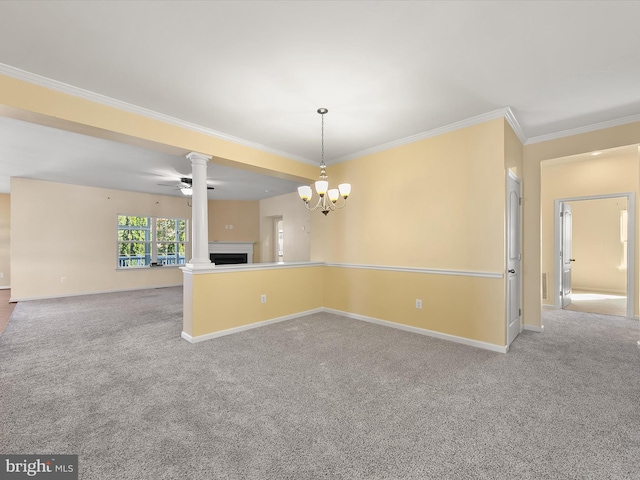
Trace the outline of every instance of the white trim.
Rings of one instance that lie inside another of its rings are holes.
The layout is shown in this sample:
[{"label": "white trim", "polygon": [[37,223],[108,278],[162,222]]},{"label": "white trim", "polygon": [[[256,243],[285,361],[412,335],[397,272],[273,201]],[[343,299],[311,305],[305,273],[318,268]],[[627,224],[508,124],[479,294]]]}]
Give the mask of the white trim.
[{"label": "white trim", "polygon": [[[87,90],[4,64],[0,63],[0,74],[87,100],[139,115],[217,138],[312,165],[318,165],[316,161],[253,142],[189,122],[158,112]],[[387,143],[332,160],[328,163],[337,163],[356,158],[457,130],[499,118],[505,118],[524,145],[526,138],[510,107],[505,107],[425,132]]]},{"label": "white trim", "polygon": [[0,290],[10,289],[12,287],[10,286],[0,286]]},{"label": "white trim", "polygon": [[601,122],[581,127],[561,131],[553,133],[529,138],[524,144],[526,145],[548,141],[566,137],[585,133],[618,126],[640,121],[640,114],[633,115],[617,119]]},{"label": "white trim", "polygon": [[[55,80],[8,65],[0,63],[0,74],[87,100],[146,117],[193,131],[255,149],[312,165],[317,165],[317,161],[279,150],[211,129],[164,114]],[[526,136],[510,107],[506,107],[476,116],[428,131],[374,147],[331,160],[331,164],[338,163],[446,133],[502,117],[508,122],[522,143],[526,145],[537,143],[640,121],[640,114],[625,117],[576,128],[530,138]]]},{"label": "white trim", "polygon": [[523,142],[524,135],[509,106],[496,110],[475,116],[424,132],[366,149],[344,156],[331,160],[332,164],[343,162],[357,158],[422,140],[458,130],[464,128],[500,118],[506,118],[516,134]]},{"label": "white trim", "polygon": [[507,121],[518,138],[523,145],[527,142],[527,138],[524,132],[510,107],[506,107],[504,115],[506,121]]},{"label": "white trim", "polygon": [[[511,204],[509,200],[510,192],[510,180],[517,185],[519,202],[517,207],[518,211],[517,220],[518,222],[517,229],[519,256],[516,269],[518,277],[518,301],[520,332],[522,332],[523,324],[523,280],[522,271],[523,259],[522,212],[522,180],[508,169],[505,181],[505,200],[506,204],[505,235],[505,263],[506,269],[510,269],[509,258],[509,237],[512,233],[507,227],[510,221],[511,208]],[[505,341],[508,346],[514,341],[518,334],[516,334],[513,338],[509,339],[509,324],[510,320],[509,316],[510,288],[510,283],[507,276],[505,283],[505,314],[506,322]]]},{"label": "white trim", "polygon": [[143,290],[151,290],[163,288],[182,287],[183,283],[154,286],[148,286],[136,287],[121,289],[105,290],[86,292],[61,294],[19,298],[11,297],[9,301],[12,302],[17,302],[37,300],[44,300],[49,299],[71,297],[91,295],[114,293],[123,292]]},{"label": "white trim", "polygon": [[636,221],[635,214],[635,192],[621,192],[619,193],[572,197],[566,198],[554,199],[554,280],[555,282],[553,296],[555,308],[561,308],[560,287],[561,283],[562,267],[559,256],[560,248],[560,239],[561,227],[559,214],[562,202],[570,202],[615,198],[627,198],[628,224],[627,255],[627,289],[626,293],[627,299],[626,318],[634,318],[635,314],[635,230]]},{"label": "white trim", "polygon": [[[318,165],[316,161],[276,149],[218,131],[171,116],[87,90],[33,73],[8,65],[0,63],[0,74],[97,103],[146,117],[202,134],[301,162],[312,165]],[[463,128],[499,118],[505,118],[523,144],[527,143],[526,137],[510,107],[506,107],[485,113],[425,132],[364,150],[332,160],[328,163],[334,164],[356,158],[457,130]]]},{"label": "white trim", "polygon": [[467,271],[457,270],[434,269],[413,267],[390,266],[359,264],[332,263],[318,262],[285,262],[283,263],[267,263],[245,264],[223,265],[201,268],[196,271],[184,267],[180,267],[185,273],[200,274],[223,273],[236,271],[267,270],[287,268],[299,268],[320,266],[376,270],[413,273],[475,277],[498,279],[504,278],[504,273],[498,272]]},{"label": "white trim", "polygon": [[301,312],[276,318],[249,324],[224,330],[194,337],[191,336],[184,331],[181,333],[181,337],[191,343],[196,343],[220,337],[233,334],[252,329],[272,324],[281,322],[316,313],[320,313],[323,311],[322,307],[310,310]]},{"label": "white trim", "polygon": [[210,266],[206,266],[206,268],[192,269],[188,267],[181,267],[184,273],[195,274],[214,274],[247,271],[284,269],[291,268],[300,268],[322,266],[326,265],[322,262],[292,262],[288,263],[264,263],[242,264],[238,264]]},{"label": "white trim", "polygon": [[317,162],[312,160],[285,152],[260,144],[246,140],[189,122],[161,113],[74,86],[4,64],[0,63],[0,74],[80,98],[156,120],[209,136],[249,147],[255,149],[312,165],[317,165]]},{"label": "white trim", "polygon": [[484,349],[500,353],[507,353],[510,347],[506,346],[502,346],[452,335],[411,326],[397,323],[375,318],[328,308],[323,308],[324,312],[330,313],[350,318],[406,331],[466,345]]},{"label": "white trim", "polygon": [[459,270],[432,269],[426,268],[390,266],[359,264],[331,263],[325,263],[324,265],[329,267],[348,268],[365,269],[389,271],[427,274],[444,275],[463,276],[487,278],[500,279],[504,278],[504,274],[500,272],[465,271]]},{"label": "white trim", "polygon": [[500,353],[507,353],[509,349],[507,346],[501,346],[479,341],[406,325],[379,319],[328,308],[322,307],[272,319],[253,323],[233,328],[194,337],[183,331],[181,337],[191,343],[197,343],[208,340],[280,322],[290,320],[311,314],[324,312],[389,327],[453,342],[484,349]]},{"label": "white trim", "polygon": [[247,264],[253,264],[253,258],[254,242],[238,242],[216,241],[210,241],[208,244],[208,253],[211,254],[221,253],[236,254],[247,254]]},{"label": "white trim", "polygon": [[537,332],[542,333],[544,330],[544,326],[539,326],[541,327],[529,325],[525,324],[524,326],[524,330],[529,331]]}]

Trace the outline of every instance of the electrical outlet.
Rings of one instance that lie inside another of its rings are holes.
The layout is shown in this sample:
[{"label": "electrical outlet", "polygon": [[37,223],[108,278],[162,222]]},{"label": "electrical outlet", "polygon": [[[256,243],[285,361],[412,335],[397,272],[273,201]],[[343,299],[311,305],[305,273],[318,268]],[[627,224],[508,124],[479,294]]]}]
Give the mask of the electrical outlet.
[{"label": "electrical outlet", "polygon": [[416,299],[416,308],[418,309],[422,309],[422,299]]},{"label": "electrical outlet", "polygon": [[3,278],[3,272],[0,272],[0,278]]},{"label": "electrical outlet", "polygon": [[234,229],[233,228],[233,224],[230,224],[229,227],[230,230]]},{"label": "electrical outlet", "polygon": [[261,297],[261,303],[263,304],[267,303],[267,296],[266,294],[262,294]]}]

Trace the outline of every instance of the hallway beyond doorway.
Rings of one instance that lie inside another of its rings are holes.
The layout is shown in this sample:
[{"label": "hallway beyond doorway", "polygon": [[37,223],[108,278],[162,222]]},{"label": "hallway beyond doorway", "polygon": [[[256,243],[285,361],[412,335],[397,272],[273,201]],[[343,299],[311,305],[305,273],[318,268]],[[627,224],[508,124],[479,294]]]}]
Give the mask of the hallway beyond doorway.
[{"label": "hallway beyond doorway", "polygon": [[564,309],[567,310],[608,315],[622,316],[626,316],[627,302],[627,297],[622,295],[616,295],[580,290],[573,290],[572,295],[572,303]]}]

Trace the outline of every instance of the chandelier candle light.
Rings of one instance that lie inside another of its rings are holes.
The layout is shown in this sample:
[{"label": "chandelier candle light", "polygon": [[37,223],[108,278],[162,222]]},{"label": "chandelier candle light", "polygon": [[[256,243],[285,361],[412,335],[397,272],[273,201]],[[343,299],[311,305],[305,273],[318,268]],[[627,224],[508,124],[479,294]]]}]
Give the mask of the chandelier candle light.
[{"label": "chandelier candle light", "polygon": [[[319,180],[315,182],[315,188],[319,197],[315,206],[311,208],[310,203],[312,196],[312,188],[309,186],[302,186],[298,188],[299,195],[308,210],[313,211],[320,209],[325,216],[331,211],[342,208],[346,205],[346,200],[350,194],[352,186],[348,183],[339,184],[337,189],[329,189],[326,172],[326,167],[324,159],[324,115],[329,111],[325,108],[320,108],[316,111],[321,115],[322,120],[321,147],[322,157],[320,167],[321,171]],[[343,200],[341,205],[336,204],[341,196]]]}]

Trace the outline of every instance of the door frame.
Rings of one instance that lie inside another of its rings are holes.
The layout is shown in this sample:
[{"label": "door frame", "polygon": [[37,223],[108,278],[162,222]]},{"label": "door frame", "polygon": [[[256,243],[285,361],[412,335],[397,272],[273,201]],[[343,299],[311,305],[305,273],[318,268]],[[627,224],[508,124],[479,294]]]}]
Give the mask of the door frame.
[{"label": "door frame", "polygon": [[560,219],[560,208],[562,203],[567,202],[616,198],[626,198],[628,215],[627,236],[627,317],[634,318],[635,294],[635,225],[636,221],[635,216],[635,192],[622,192],[620,193],[585,196],[554,199],[554,280],[555,278],[554,304],[555,308],[562,309],[561,303],[562,267],[560,258],[562,226]]},{"label": "door frame", "polygon": [[[518,266],[518,293],[520,316],[520,334],[524,329],[523,314],[522,310],[523,288],[523,278],[522,274],[523,256],[523,243],[522,228],[523,224],[522,217],[522,180],[510,170],[507,170],[506,189],[506,219],[510,218],[509,185],[509,180],[512,180],[519,185],[519,196],[520,198],[518,208],[518,227],[519,257]],[[509,339],[509,327],[510,322],[509,313],[510,289],[508,277],[509,273],[505,271],[505,299],[506,321],[505,343],[508,349],[511,343],[515,338]],[[507,270],[509,263],[509,235],[508,222],[505,225],[505,263]]]}]

